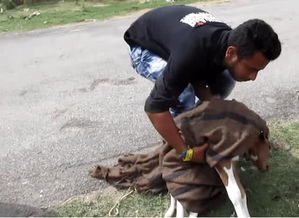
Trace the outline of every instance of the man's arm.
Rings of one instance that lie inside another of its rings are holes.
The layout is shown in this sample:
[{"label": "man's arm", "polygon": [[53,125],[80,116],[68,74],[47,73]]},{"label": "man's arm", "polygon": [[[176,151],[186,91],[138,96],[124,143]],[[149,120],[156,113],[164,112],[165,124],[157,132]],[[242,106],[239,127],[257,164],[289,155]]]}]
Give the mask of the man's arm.
[{"label": "man's arm", "polygon": [[[155,128],[160,134],[169,144],[171,146],[175,149],[178,154],[182,152],[187,150],[187,146],[184,141],[180,135],[173,119],[169,111],[165,111],[167,112],[153,113],[147,112],[147,114],[152,123]],[[205,145],[194,147],[193,150],[193,155],[191,160],[192,162],[203,163],[205,162],[205,152],[208,146],[208,144],[203,144]]]},{"label": "man's arm", "polygon": [[[179,74],[178,72],[182,72],[180,67],[174,66],[170,67],[171,63],[175,63],[177,66],[178,62],[176,61],[172,61],[172,58],[170,57],[166,68],[164,74],[159,77],[155,83],[155,85],[150,95],[147,99],[145,105],[145,110],[154,127],[162,137],[171,146],[175,149],[178,154],[185,152],[188,148],[180,134],[179,135],[178,129],[169,111],[169,106],[177,103],[175,96],[179,94],[179,91],[183,91],[184,87],[186,87],[188,83],[186,78]],[[197,146],[193,148],[193,155],[191,161],[201,163],[205,162],[205,150],[207,145],[203,146]],[[176,69],[176,72],[169,73],[169,69]]]},{"label": "man's arm", "polygon": [[164,139],[166,141],[173,147],[176,149],[177,153],[180,153],[186,150],[187,148],[184,141],[180,135],[178,131],[178,129],[169,111],[164,111],[166,112],[153,113],[147,112],[147,114],[152,123],[155,128],[160,134]]}]

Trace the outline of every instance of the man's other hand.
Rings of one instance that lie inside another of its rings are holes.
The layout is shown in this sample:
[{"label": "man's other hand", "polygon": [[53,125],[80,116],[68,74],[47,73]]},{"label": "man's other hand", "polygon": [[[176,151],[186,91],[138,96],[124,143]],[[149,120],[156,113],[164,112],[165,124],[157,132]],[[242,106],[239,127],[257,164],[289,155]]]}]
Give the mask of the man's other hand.
[{"label": "man's other hand", "polygon": [[193,150],[193,155],[191,161],[193,162],[200,163],[204,163],[206,162],[206,158],[205,154],[208,147],[208,144],[206,143],[200,146],[197,146],[192,148]]}]

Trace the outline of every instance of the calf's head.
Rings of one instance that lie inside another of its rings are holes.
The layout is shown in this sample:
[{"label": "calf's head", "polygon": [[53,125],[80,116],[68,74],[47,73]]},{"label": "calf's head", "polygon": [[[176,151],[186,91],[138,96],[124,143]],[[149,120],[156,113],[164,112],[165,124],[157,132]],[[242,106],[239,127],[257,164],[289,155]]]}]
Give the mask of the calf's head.
[{"label": "calf's head", "polygon": [[267,171],[269,167],[270,146],[270,144],[268,138],[268,134],[267,134],[263,131],[261,131],[253,146],[250,147],[247,154],[246,153],[246,158],[251,160],[256,167],[260,170],[263,171]]}]

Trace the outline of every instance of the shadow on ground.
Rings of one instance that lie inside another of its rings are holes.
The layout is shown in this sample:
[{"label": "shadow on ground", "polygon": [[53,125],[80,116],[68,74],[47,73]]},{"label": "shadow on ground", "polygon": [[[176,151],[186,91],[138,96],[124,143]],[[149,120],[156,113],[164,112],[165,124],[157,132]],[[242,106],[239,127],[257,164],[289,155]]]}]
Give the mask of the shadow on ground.
[{"label": "shadow on ground", "polygon": [[33,207],[25,205],[15,204],[6,203],[0,202],[0,217],[22,217],[35,216],[39,216],[39,214],[41,214],[45,211],[42,209]]}]

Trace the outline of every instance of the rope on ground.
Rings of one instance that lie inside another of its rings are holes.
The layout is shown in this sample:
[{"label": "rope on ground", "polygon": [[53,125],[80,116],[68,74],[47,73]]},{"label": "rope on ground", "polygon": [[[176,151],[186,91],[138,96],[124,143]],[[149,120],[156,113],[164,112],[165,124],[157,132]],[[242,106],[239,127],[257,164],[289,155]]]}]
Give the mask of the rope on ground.
[{"label": "rope on ground", "polygon": [[[136,190],[135,186],[133,190],[131,186],[124,195],[120,197],[120,198],[109,211],[108,216],[111,216],[109,217],[113,216],[113,217],[118,215],[119,213],[119,208],[121,201],[128,197],[129,195],[133,194]],[[115,211],[114,214],[113,213],[112,215],[113,211]]]}]

